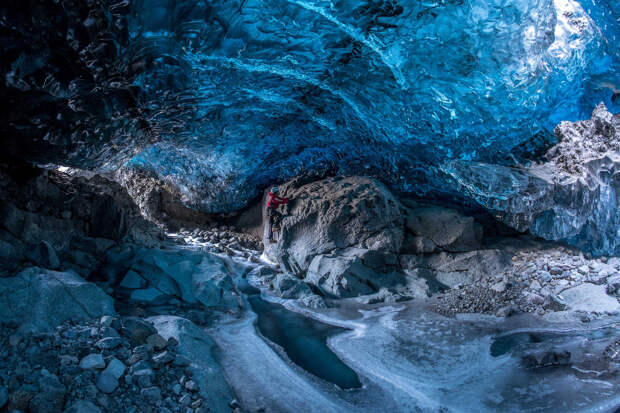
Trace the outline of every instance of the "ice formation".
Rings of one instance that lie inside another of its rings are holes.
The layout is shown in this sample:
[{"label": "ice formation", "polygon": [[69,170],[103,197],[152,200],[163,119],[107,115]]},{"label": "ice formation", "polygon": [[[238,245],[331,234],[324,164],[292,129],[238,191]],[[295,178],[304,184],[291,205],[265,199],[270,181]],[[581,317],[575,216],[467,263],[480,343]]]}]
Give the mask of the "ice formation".
[{"label": "ice formation", "polygon": [[122,166],[149,170],[176,187],[187,205],[208,212],[227,212],[242,207],[270,183],[306,173],[344,173],[377,175],[394,189],[419,195],[461,197],[464,192],[439,170],[447,162],[480,162],[498,167],[489,173],[535,158],[554,143],[553,128],[562,121],[585,120],[600,101],[614,114],[620,111],[619,5],[613,0],[459,0],[416,2],[389,0],[349,1],[293,0],[176,1],[144,0],[120,3],[112,0],[39,2],[25,11],[18,0],[8,0],[0,6],[1,41],[0,90],[4,97],[0,126],[8,154],[43,163],[112,171]]}]

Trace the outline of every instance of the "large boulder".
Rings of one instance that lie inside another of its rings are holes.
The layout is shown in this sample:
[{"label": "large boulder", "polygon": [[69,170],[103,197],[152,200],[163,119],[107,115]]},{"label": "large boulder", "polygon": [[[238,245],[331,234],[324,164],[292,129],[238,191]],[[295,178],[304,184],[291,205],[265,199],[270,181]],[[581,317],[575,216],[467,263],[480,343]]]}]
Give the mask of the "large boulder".
[{"label": "large boulder", "polygon": [[213,254],[198,251],[171,249],[151,249],[135,246],[131,248],[124,246],[108,250],[107,264],[102,271],[123,288],[129,291],[132,300],[144,303],[162,303],[175,298],[191,304],[200,303],[205,306],[225,310],[235,310],[240,308],[232,277],[243,272],[232,260],[226,260]]},{"label": "large boulder", "polygon": [[480,243],[482,236],[482,227],[471,217],[466,216],[452,209],[436,206],[423,206],[407,209],[405,224],[407,230],[403,252],[420,253],[427,253],[439,250],[448,251],[469,251],[480,247]]},{"label": "large boulder", "polygon": [[305,281],[316,286],[325,294],[338,297],[350,297],[375,293],[382,287],[395,287],[403,282],[402,274],[398,272],[396,255],[377,251],[364,249],[348,248],[337,253],[318,255],[314,257],[306,274]]},{"label": "large boulder", "polygon": [[282,185],[282,194],[292,199],[289,212],[282,223],[278,244],[269,244],[265,238],[265,252],[268,257],[281,263],[285,270],[297,274],[304,274],[315,256],[353,247],[395,253],[400,250],[403,238],[403,217],[400,203],[392,193],[381,183],[373,179],[365,177],[335,177],[308,183],[295,188],[295,182]]},{"label": "large boulder", "polygon": [[48,331],[68,320],[85,320],[115,313],[112,298],[108,296],[96,285],[85,281],[74,273],[53,271],[35,267],[24,270],[14,277],[6,278],[0,278],[0,311],[4,322],[14,321],[20,325],[20,332],[33,332]]},{"label": "large boulder", "polygon": [[481,279],[489,277],[501,278],[507,269],[512,265],[511,254],[502,250],[488,249],[458,253],[441,252],[436,254],[424,255],[401,255],[400,260],[402,268],[406,270],[416,270],[422,274],[425,270],[427,275],[444,285],[452,288],[461,285],[472,284]]},{"label": "large boulder", "polygon": [[215,344],[203,330],[189,320],[174,316],[157,316],[147,319],[152,322],[160,335],[166,339],[175,338],[178,343],[177,350],[180,355],[191,361],[189,367],[193,373],[192,378],[198,385],[200,394],[208,400],[210,410],[217,412],[231,412],[230,403],[233,398],[233,394],[225,378],[223,371],[215,359],[213,353],[215,349]]},{"label": "large boulder", "polygon": [[564,290],[561,295],[570,310],[578,311],[597,312],[616,312],[620,311],[620,304],[617,298],[607,295],[605,285],[597,285],[589,283],[586,283]]}]

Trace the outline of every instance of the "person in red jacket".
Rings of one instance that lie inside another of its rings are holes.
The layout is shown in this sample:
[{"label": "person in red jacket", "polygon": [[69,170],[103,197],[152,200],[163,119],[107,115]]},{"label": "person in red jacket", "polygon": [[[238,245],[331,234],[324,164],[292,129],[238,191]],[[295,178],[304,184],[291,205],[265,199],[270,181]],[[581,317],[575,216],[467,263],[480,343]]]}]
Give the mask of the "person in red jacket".
[{"label": "person in red jacket", "polygon": [[281,205],[288,204],[289,199],[284,197],[278,197],[279,187],[273,187],[268,195],[267,206],[267,211],[269,219],[269,235],[268,237],[271,244],[276,242],[273,238],[273,227],[280,224],[282,218],[282,214],[276,209]]}]

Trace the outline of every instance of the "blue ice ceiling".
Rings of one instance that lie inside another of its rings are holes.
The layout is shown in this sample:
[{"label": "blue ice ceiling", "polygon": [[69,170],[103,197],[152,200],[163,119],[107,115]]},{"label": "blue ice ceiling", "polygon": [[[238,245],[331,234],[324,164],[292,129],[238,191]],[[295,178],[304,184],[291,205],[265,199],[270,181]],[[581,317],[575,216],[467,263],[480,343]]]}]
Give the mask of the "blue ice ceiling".
[{"label": "blue ice ceiling", "polygon": [[[187,1],[176,0],[91,1],[91,10],[80,1],[39,2],[24,15],[14,12],[20,2],[11,0],[0,7],[5,83],[9,97],[17,92],[25,114],[6,121],[15,127],[4,132],[21,145],[26,129],[44,150],[27,150],[27,157],[110,171],[123,164],[150,170],[179,187],[188,204],[209,211],[227,211],[242,206],[266,186],[301,173],[363,173],[377,175],[396,189],[424,194],[449,191],[435,168],[446,160],[457,159],[510,164],[536,154],[553,140],[552,130],[559,121],[588,118],[595,105],[603,100],[612,112],[620,112],[620,4],[615,0],[391,0],[363,1],[275,0]],[[36,40],[37,30],[47,34]],[[20,26],[6,23],[23,20]],[[39,113],[50,112],[49,120]]]},{"label": "blue ice ceiling", "polygon": [[508,153],[527,140],[545,140],[559,121],[587,118],[598,101],[605,101],[613,112],[619,103],[611,100],[620,87],[618,66],[619,6],[587,0],[582,4],[573,0],[435,1],[226,1],[216,2],[155,0],[134,2],[129,28],[132,39],[131,59],[143,56],[143,64],[149,67],[134,80],[145,91],[153,103],[161,141],[147,148],[130,162],[151,169],[183,186],[209,191],[210,183],[227,184],[229,189],[219,205],[210,197],[205,208],[225,209],[238,199],[241,203],[260,186],[308,170],[326,168],[338,172],[366,171],[380,174],[401,189],[423,191],[433,188],[433,176],[427,167],[448,159],[505,160]]}]

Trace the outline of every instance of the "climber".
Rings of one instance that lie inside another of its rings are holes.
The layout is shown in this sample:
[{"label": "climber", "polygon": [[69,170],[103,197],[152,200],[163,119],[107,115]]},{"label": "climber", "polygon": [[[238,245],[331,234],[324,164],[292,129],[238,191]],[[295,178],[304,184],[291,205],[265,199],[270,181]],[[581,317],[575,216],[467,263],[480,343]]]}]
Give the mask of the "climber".
[{"label": "climber", "polygon": [[279,197],[277,194],[279,193],[279,188],[274,186],[268,195],[267,208],[267,212],[269,219],[269,234],[268,238],[270,243],[274,243],[278,241],[273,239],[273,227],[275,226],[279,227],[282,218],[282,214],[277,210],[278,206],[281,205],[288,204],[288,198]]}]

